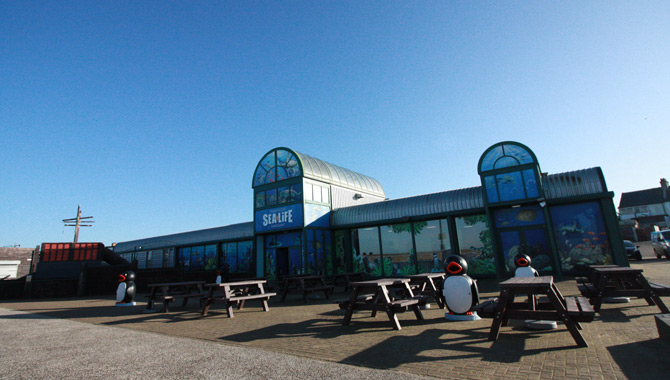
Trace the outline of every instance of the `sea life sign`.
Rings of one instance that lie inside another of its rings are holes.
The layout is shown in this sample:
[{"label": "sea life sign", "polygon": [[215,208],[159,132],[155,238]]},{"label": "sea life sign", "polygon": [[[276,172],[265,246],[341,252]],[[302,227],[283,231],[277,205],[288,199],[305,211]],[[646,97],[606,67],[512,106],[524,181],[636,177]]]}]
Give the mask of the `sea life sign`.
[{"label": "sea life sign", "polygon": [[255,216],[255,228],[256,232],[273,231],[294,228],[298,228],[303,226],[303,211],[302,204],[295,204],[293,205],[285,206],[269,209],[256,211]]}]

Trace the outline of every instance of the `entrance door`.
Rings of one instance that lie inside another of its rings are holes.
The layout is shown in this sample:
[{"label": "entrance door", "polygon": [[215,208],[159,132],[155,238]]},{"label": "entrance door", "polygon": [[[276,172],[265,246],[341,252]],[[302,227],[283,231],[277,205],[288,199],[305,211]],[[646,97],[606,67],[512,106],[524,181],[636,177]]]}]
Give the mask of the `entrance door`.
[{"label": "entrance door", "polygon": [[289,248],[278,248],[276,251],[276,273],[280,276],[284,276],[289,274]]},{"label": "entrance door", "polygon": [[525,228],[523,229],[518,229],[502,231],[499,234],[500,241],[503,252],[506,269],[513,273],[516,269],[514,262],[514,257],[518,254],[527,254],[531,259],[531,266],[540,272],[552,273],[552,261],[549,253],[546,235],[544,228]]}]

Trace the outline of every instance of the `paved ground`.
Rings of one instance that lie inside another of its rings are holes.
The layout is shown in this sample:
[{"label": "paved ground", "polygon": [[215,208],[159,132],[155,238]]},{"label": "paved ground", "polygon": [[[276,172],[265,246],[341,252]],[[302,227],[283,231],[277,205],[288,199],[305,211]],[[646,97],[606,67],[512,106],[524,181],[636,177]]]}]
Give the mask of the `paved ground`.
[{"label": "paved ground", "polygon": [[[172,313],[142,314],[143,305],[127,308],[114,308],[112,298],[54,299],[25,302],[0,302],[0,308],[32,313],[28,315],[0,309],[0,368],[11,368],[9,375],[0,373],[0,379],[45,378],[76,378],[72,376],[42,375],[77,370],[82,365],[85,371],[100,375],[77,378],[109,378],[111,370],[117,378],[224,378],[227,372],[231,378],[409,378],[414,375],[448,379],[496,379],[505,378],[528,379],[630,379],[667,378],[670,367],[666,358],[670,345],[658,338],[654,317],[660,311],[639,298],[625,304],[605,304],[594,322],[584,323],[582,332],[590,347],[578,348],[563,325],[553,331],[530,331],[519,325],[503,327],[498,342],[487,341],[491,319],[472,322],[446,322],[443,310],[432,308],[424,311],[425,321],[416,321],[412,313],[400,314],[402,331],[393,331],[384,312],[372,319],[367,313],[356,313],[350,326],[341,326],[343,314],[332,301],[317,299],[305,304],[295,295],[282,304],[273,299],[267,314],[254,302],[228,319],[222,309],[214,309],[208,317],[201,317],[196,306],[182,308],[175,306]],[[654,259],[649,246],[642,244],[645,261],[632,263],[632,267],[641,267],[649,280],[670,284],[670,260]],[[61,365],[49,357],[61,355],[64,347],[66,357],[77,358],[82,351],[96,357]],[[498,290],[494,281],[479,281],[482,297],[497,295]],[[564,295],[578,295],[574,280],[565,279],[557,284]],[[116,369],[124,356],[131,361],[124,370]],[[344,298],[345,294],[335,294],[334,298]],[[167,363],[165,369],[157,363]]]}]

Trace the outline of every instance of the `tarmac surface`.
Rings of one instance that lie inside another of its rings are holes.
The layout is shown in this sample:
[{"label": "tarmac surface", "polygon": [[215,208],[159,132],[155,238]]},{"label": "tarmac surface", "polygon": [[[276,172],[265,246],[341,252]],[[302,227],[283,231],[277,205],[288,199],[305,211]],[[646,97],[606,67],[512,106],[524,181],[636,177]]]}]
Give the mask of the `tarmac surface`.
[{"label": "tarmac surface", "polygon": [[[531,330],[516,322],[503,328],[496,343],[487,340],[491,319],[468,322],[448,322],[437,305],[423,311],[425,320],[419,322],[411,312],[398,315],[403,329],[394,331],[384,312],[372,318],[368,312],[355,313],[350,326],[342,326],[343,313],[332,300],[346,298],[346,293],[337,293],[329,299],[312,299],[306,304],[295,294],[281,304],[276,296],[270,302],[270,311],[264,313],[258,302],[250,302],[231,319],[221,307],[214,307],[207,317],[202,317],[195,301],[185,307],[175,305],[169,313],[144,314],[145,302],[133,307],[113,307],[113,297],[1,301],[0,306],[0,379],[318,379],[418,379],[425,378],[460,379],[657,379],[670,378],[669,343],[660,339],[653,316],[661,312],[641,299],[632,298],[630,303],[604,304],[595,321],[583,324],[582,334],[590,347],[579,349],[563,324],[559,323],[558,329],[545,331]],[[642,242],[643,262],[632,262],[630,266],[642,268],[648,280],[670,285],[670,260],[654,258],[649,246]],[[497,281],[479,280],[481,299],[498,295]],[[563,295],[578,295],[575,280],[566,277],[557,283]],[[670,307],[670,297],[663,297],[664,302]]]}]

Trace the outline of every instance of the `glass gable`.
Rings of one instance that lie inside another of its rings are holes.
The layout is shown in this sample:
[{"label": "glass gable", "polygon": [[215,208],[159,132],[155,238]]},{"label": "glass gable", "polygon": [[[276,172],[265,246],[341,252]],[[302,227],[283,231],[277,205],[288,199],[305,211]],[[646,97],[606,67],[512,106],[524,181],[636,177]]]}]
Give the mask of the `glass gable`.
[{"label": "glass gable", "polygon": [[267,154],[261,161],[258,166],[254,175],[253,186],[268,184],[300,176],[302,174],[298,160],[292,153],[284,149],[276,149]]},{"label": "glass gable", "polygon": [[538,185],[539,168],[533,153],[523,145],[511,142],[496,144],[487,150],[480,159],[479,172],[482,177],[482,183],[485,190],[488,203],[508,202],[526,199],[532,199],[540,197],[542,192]]},{"label": "glass gable", "polygon": [[536,160],[532,152],[520,144],[516,143],[503,143],[490,149],[481,159],[479,169],[480,173],[497,169],[502,169],[515,166],[536,163]]}]

